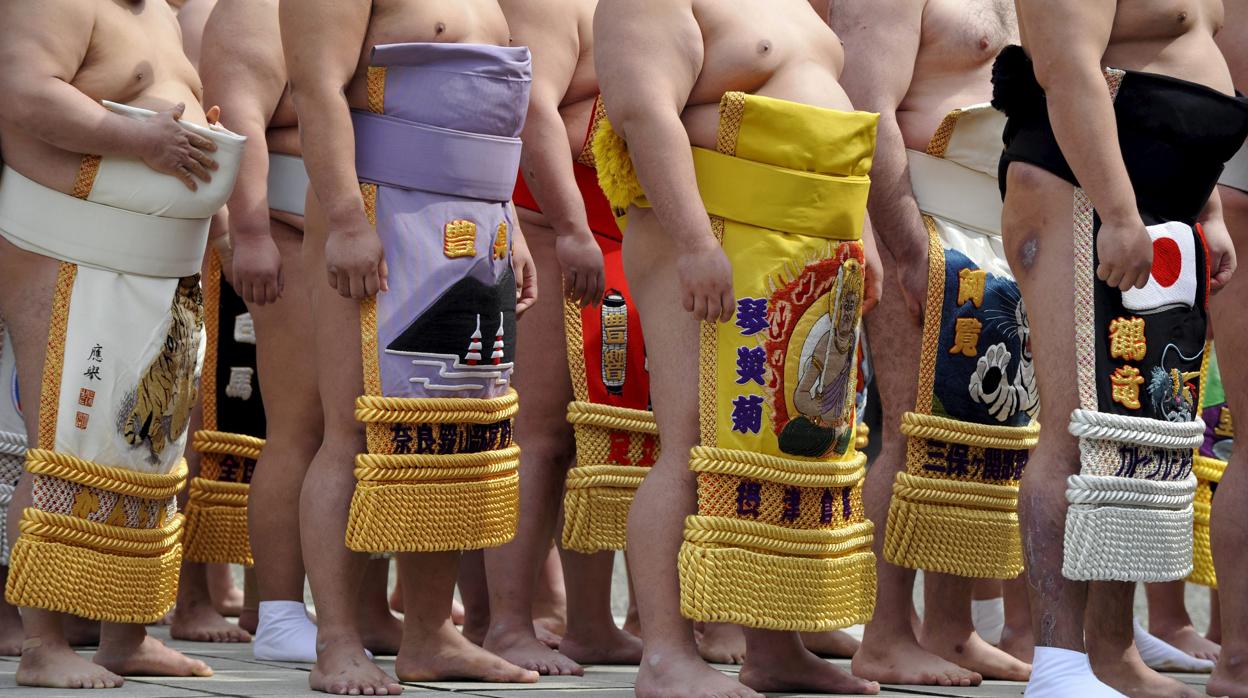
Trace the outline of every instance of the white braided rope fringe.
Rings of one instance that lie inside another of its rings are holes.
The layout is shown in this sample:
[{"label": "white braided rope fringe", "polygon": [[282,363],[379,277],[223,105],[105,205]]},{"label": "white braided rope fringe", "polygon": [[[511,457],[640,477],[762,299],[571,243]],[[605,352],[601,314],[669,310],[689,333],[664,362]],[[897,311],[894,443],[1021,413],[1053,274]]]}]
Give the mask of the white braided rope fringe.
[{"label": "white braided rope fringe", "polygon": [[1145,479],[1109,476],[1077,475],[1069,476],[1067,482],[1067,501],[1072,505],[1096,505],[1171,510],[1190,509],[1193,505],[1197,482],[1195,475],[1191,474],[1182,481],[1157,481]]},{"label": "white braided rope fringe", "polygon": [[1205,424],[1199,417],[1189,422],[1170,422],[1153,419],[1105,413],[1075,408],[1071,414],[1068,430],[1074,436],[1087,439],[1117,442],[1141,446],[1180,450],[1191,450],[1199,447],[1204,442]]},{"label": "white braided rope fringe", "polygon": [[1073,580],[1153,582],[1173,581],[1186,578],[1193,568],[1193,509],[1190,505],[1183,509],[1171,510],[1106,506],[1073,505],[1068,508],[1065,528],[1063,576]]},{"label": "white braided rope fringe", "polygon": [[0,455],[24,456],[27,449],[27,440],[25,434],[20,434],[0,431]]}]

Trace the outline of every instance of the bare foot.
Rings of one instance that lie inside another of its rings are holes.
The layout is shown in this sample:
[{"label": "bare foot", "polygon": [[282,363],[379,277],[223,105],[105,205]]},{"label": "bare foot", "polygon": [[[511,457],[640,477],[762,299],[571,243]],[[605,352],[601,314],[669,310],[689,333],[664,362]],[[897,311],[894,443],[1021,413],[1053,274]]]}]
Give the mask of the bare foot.
[{"label": "bare foot", "polygon": [[1162,675],[1147,667],[1140,658],[1138,653],[1132,648],[1124,656],[1107,658],[1102,661],[1092,661],[1092,668],[1097,678],[1114,689],[1133,698],[1203,698],[1203,694],[1176,680]]},{"label": "bare foot", "polygon": [[376,655],[392,656],[399,652],[402,635],[402,621],[392,615],[387,609],[384,614],[366,618],[361,617],[358,624],[360,629],[361,640],[365,647]]},{"label": "bare foot", "polygon": [[634,687],[636,698],[762,698],[759,693],[711,667],[695,655],[690,654],[680,657],[661,657],[653,655],[644,657]]},{"label": "bare foot", "polygon": [[471,615],[467,615],[462,623],[462,635],[474,644],[479,646],[483,644],[489,629],[490,618],[488,614],[481,618],[482,614],[475,614]]},{"label": "bare foot", "polygon": [[472,680],[497,683],[536,683],[539,673],[515,665],[475,645],[459,633],[449,621],[432,632],[409,633],[405,636],[403,646],[395,665],[396,674],[401,681],[416,682],[459,680]]},{"label": "bare foot", "polygon": [[119,675],[126,676],[148,676],[209,677],[213,675],[212,669],[204,662],[190,658],[177,651],[167,647],[157,639],[144,635],[142,641],[137,645],[115,643],[111,647],[107,643],[94,655],[93,662]]},{"label": "bare foot", "polygon": [[533,625],[536,638],[543,644],[552,649],[560,649],[563,640],[562,636],[558,635],[551,631],[545,626],[535,621]]},{"label": "bare foot", "polygon": [[1207,695],[1232,698],[1248,698],[1248,657],[1238,657],[1234,658],[1224,655],[1212,674],[1206,687]]},{"label": "bare foot", "polygon": [[[451,614],[452,622],[457,625],[461,625],[464,623],[466,614],[464,605],[457,599],[453,599]],[[396,609],[394,605],[394,599],[392,595],[391,605],[393,610],[402,614],[402,602],[401,595]]]},{"label": "bare foot", "polygon": [[[389,605],[392,611],[400,614],[404,613],[404,606],[402,588],[402,583],[400,578],[396,583],[389,596]],[[454,599],[452,607],[452,617],[456,625],[462,625],[463,621],[463,606],[458,599]],[[456,621],[454,618],[456,608],[458,608],[461,617]]]},{"label": "bare foot", "polygon": [[1002,650],[992,646],[972,630],[969,634],[944,632],[925,624],[920,643],[921,647],[934,654],[961,667],[975,672],[987,679],[1015,681],[1027,681],[1031,672],[1031,666],[1015,658]]},{"label": "bare foot", "polygon": [[698,642],[699,653],[708,663],[740,665],[746,660],[746,644],[744,635],[740,626],[716,623],[706,623],[702,629],[701,636]]},{"label": "bare foot", "polygon": [[854,675],[886,684],[903,685],[978,686],[982,681],[982,675],[945,660],[921,647],[914,639],[902,636],[875,643],[869,634],[852,660],[851,667]]},{"label": "bare foot", "polygon": [[363,648],[357,641],[339,640],[322,644],[318,642],[318,652],[317,661],[310,674],[309,685],[312,690],[337,695],[400,695],[403,691],[402,686],[374,664],[366,656]]},{"label": "bare foot", "polygon": [[244,608],[238,618],[238,627],[246,631],[250,634],[254,635],[258,628],[258,609],[254,608]]},{"label": "bare foot", "polygon": [[1207,639],[1199,634],[1192,625],[1187,625],[1177,629],[1158,632],[1150,631],[1153,635],[1186,653],[1197,658],[1216,662],[1220,655],[1221,649],[1220,645]]},{"label": "bare foot", "polygon": [[37,639],[26,642],[16,674],[16,684],[24,686],[70,689],[90,688],[94,689],[117,688],[124,684],[123,678],[75,653],[68,644],[61,643],[44,645]]},{"label": "bare foot", "polygon": [[69,615],[64,615],[62,623],[62,627],[66,640],[71,647],[95,647],[99,645],[101,628],[100,622]]},{"label": "bare foot", "polygon": [[1013,629],[1007,624],[1003,630],[1001,640],[996,647],[1022,662],[1030,664],[1034,658],[1035,646],[1033,633],[1029,627],[1019,631]]},{"label": "bare foot", "polygon": [[[534,626],[539,638],[560,638],[566,633],[566,624],[562,618],[551,615],[536,615],[533,620]],[[557,642],[551,647],[559,647]]]},{"label": "bare foot", "polygon": [[849,659],[853,657],[861,645],[860,641],[843,631],[831,631],[820,633],[802,633],[801,637],[804,645],[808,650],[820,657]]},{"label": "bare foot", "polygon": [[206,604],[183,604],[175,608],[169,634],[173,639],[197,642],[228,643],[243,643],[250,642],[252,638],[248,632],[228,621],[211,606]]},{"label": "bare foot", "polygon": [[230,565],[213,563],[206,565],[206,572],[210,594],[214,607],[221,616],[232,617],[237,617],[242,611],[244,603],[244,592],[235,586]]},{"label": "bare foot", "polygon": [[492,629],[485,639],[483,646],[486,650],[511,663],[529,670],[535,671],[542,675],[583,675],[584,670],[576,661],[551,648],[535,637],[522,631],[515,632],[497,631]]},{"label": "bare foot", "polygon": [[561,653],[583,665],[639,665],[643,652],[642,641],[637,637],[612,625],[580,633],[585,637],[570,633],[564,636],[560,649]]},{"label": "bare foot", "polygon": [[761,693],[800,692],[876,695],[880,691],[879,683],[858,678],[805,650],[787,656],[779,662],[773,657],[769,661],[752,663],[747,659],[740,673],[741,683]]}]

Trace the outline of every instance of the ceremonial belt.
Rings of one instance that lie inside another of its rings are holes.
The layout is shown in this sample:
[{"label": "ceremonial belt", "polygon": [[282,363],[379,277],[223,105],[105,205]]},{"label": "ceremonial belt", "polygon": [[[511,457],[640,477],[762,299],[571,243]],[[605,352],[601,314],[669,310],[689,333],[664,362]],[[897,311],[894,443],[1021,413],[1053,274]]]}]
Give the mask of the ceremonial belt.
[{"label": "ceremonial belt", "polygon": [[123,273],[169,278],[185,277],[199,272],[208,237],[209,218],[174,218],[143,214],[74,197],[36,183],[6,165],[0,175],[0,233],[14,245],[26,251],[72,263]]},{"label": "ceremonial belt", "polygon": [[485,201],[506,202],[511,200],[522,147],[521,139],[466,132],[407,121],[390,116],[354,110],[352,114],[355,135],[357,175],[360,179],[388,186]]},{"label": "ceremonial belt", "polygon": [[914,150],[907,150],[911,184],[919,208],[922,212],[995,237],[1001,237],[1001,223],[1002,203],[996,178],[948,159],[939,158]]}]

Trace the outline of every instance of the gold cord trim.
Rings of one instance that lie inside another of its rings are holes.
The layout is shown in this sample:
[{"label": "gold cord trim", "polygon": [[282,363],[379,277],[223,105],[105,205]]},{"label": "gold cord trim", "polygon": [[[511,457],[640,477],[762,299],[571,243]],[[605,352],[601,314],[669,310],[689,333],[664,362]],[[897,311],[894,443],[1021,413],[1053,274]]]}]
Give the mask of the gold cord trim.
[{"label": "gold cord trim", "polygon": [[63,261],[59,266],[56,284],[53,294],[46,355],[41,379],[40,404],[37,439],[39,448],[50,451],[55,448],[55,442],[68,319],[72,294],[76,278],[77,266]]},{"label": "gold cord trim", "polygon": [[[898,472],[894,484],[893,491],[894,497],[922,503],[964,506],[979,511],[986,510],[996,510],[1012,513],[1017,511],[1018,486],[994,485],[980,482],[921,477],[905,472]],[[984,515],[991,518],[995,515],[986,511]]]},{"label": "gold cord trim", "polygon": [[200,380],[200,394],[202,398],[202,420],[203,430],[216,430],[218,421],[217,404],[216,377],[220,337],[219,326],[221,297],[222,265],[215,247],[209,246],[206,261],[206,269],[201,281],[204,307],[204,325],[206,349]]},{"label": "gold cord trim", "polygon": [[361,482],[435,482],[488,479],[516,472],[519,466],[520,447],[514,446],[494,451],[443,455],[425,454],[358,454],[356,459],[355,478]]},{"label": "gold cord trim", "polygon": [[1205,480],[1214,483],[1220,482],[1227,466],[1227,462],[1216,459],[1200,455],[1196,455],[1193,459],[1193,463],[1192,470],[1198,479]]},{"label": "gold cord trim", "polygon": [[265,445],[266,440],[246,435],[207,430],[195,431],[192,440],[193,448],[200,453],[228,455],[254,460],[258,460]]},{"label": "gold cord trim", "polygon": [[90,195],[102,161],[102,157],[98,155],[83,155],[80,164],[72,190],[71,195],[76,198],[86,200]]},{"label": "gold cord trim", "polygon": [[600,427],[605,429],[648,434],[657,436],[660,432],[652,412],[587,402],[571,402],[568,407],[567,421],[574,425],[584,425]]},{"label": "gold cord trim", "polygon": [[187,472],[186,460],[180,460],[171,472],[166,474],[153,474],[106,466],[65,454],[41,449],[30,449],[27,454],[26,468],[31,474],[52,477],[89,487],[145,499],[166,499],[176,496],[185,483]]},{"label": "gold cord trim", "polygon": [[518,410],[518,394],[512,389],[504,396],[487,400],[474,398],[408,398],[365,395],[356,399],[355,420],[368,423],[422,423],[427,422],[452,423],[491,424],[514,417]]},{"label": "gold cord trim", "polygon": [[690,469],[695,472],[716,473],[803,487],[841,487],[855,485],[865,476],[866,454],[856,452],[851,458],[841,461],[798,461],[766,454],[735,450],[700,447],[694,447],[691,451]]},{"label": "gold cord trim", "polygon": [[728,546],[788,556],[819,557],[838,557],[864,549],[869,550],[873,539],[873,526],[869,521],[835,529],[791,529],[748,520],[711,516],[695,516],[686,517],[684,540],[706,546]]},{"label": "gold cord trim", "polygon": [[934,415],[909,412],[903,415],[901,432],[910,437],[927,439],[987,448],[1004,449],[1031,449],[1037,445],[1039,433],[1039,424],[1035,422],[1023,427],[1012,427],[971,423]]},{"label": "gold cord trim", "polygon": [[150,557],[162,555],[174,548],[180,540],[184,519],[181,514],[176,514],[160,528],[148,529],[113,526],[66,515],[43,511],[30,506],[23,511],[19,527],[23,539],[28,535],[33,538],[68,544],[97,551],[130,556]]}]

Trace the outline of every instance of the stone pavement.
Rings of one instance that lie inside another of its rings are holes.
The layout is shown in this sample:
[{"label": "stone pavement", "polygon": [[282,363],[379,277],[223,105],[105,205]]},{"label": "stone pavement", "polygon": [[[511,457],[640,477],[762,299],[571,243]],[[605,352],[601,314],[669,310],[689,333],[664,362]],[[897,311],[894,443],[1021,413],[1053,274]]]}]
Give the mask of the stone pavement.
[{"label": "stone pavement", "polygon": [[[210,664],[217,674],[209,679],[132,678],[119,690],[102,692],[104,696],[133,696],[141,698],[212,698],[241,696],[272,697],[318,695],[308,689],[309,665],[259,662],[251,658],[250,645],[217,645],[200,643],[170,642],[173,646]],[[488,684],[438,683],[410,685],[404,696],[456,695],[490,698],[572,698],[579,696],[609,698],[625,698],[633,694],[632,687],[636,669],[632,667],[591,667],[584,677],[544,677],[538,684],[521,686]],[[1008,682],[986,682],[984,686],[975,688],[885,687],[881,696],[1009,697],[1022,696],[1024,684]],[[16,658],[0,658],[0,698],[50,698],[70,695],[81,698],[84,692],[21,688],[15,685]],[[1175,675],[1193,685],[1203,685],[1206,676]],[[152,628],[154,635],[168,641],[167,628]],[[393,672],[393,658],[381,660],[382,667]],[[724,671],[734,672],[734,667],[721,667]]]}]

